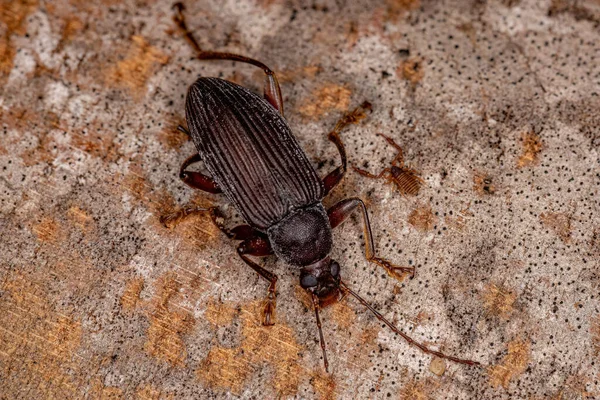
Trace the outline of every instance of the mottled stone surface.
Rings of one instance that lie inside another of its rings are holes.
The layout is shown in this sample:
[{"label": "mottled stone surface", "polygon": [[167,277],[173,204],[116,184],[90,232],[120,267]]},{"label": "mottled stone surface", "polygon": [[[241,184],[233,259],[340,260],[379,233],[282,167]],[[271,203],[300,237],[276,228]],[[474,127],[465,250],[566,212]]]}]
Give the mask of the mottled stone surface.
[{"label": "mottled stone surface", "polygon": [[393,184],[371,180],[350,169],[343,183],[324,201],[327,206],[347,196],[360,196],[368,202],[379,255],[418,269],[414,279],[395,280],[364,260],[359,216],[336,229],[333,255],[343,266],[343,279],[416,339],[448,353],[481,361],[482,369],[435,360],[392,334],[350,297],[322,312],[332,372],[325,375],[310,301],[298,284],[298,272],[271,258],[263,262],[280,277],[276,326],[260,326],[260,307],[267,285],[235,255],[235,246],[203,216],[193,216],[167,230],[158,217],[188,204],[219,205],[233,226],[240,219],[222,197],[193,191],[177,179],[178,166],[195,149],[175,127],[184,121],[185,91],[198,75],[223,77],[260,91],[262,74],[253,67],[224,62],[199,62],[173,24],[170,1],[75,1],[1,0],[0,11],[0,398],[251,398],[564,399],[600,398],[600,194],[600,5],[599,1],[535,0],[472,1],[390,0],[349,2],[256,0],[187,2],[188,23],[205,48],[232,51],[261,59],[279,73],[288,121],[322,177],[340,161],[326,134],[343,114],[367,99],[374,105],[371,116],[342,133],[351,163],[375,174],[389,165],[397,153],[377,132],[392,136],[403,149],[404,161],[425,181],[416,196],[396,192]]}]

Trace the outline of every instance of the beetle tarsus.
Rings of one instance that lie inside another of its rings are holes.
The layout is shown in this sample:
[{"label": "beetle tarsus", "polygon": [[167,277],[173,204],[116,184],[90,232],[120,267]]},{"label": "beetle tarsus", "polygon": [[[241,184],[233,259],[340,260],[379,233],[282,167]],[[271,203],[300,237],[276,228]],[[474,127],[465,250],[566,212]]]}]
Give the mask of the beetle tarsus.
[{"label": "beetle tarsus", "polygon": [[276,305],[276,291],[275,293],[276,285],[276,279],[273,281],[271,281],[268,291],[268,294],[264,302],[263,319],[263,326],[270,326],[274,325],[274,317]]}]

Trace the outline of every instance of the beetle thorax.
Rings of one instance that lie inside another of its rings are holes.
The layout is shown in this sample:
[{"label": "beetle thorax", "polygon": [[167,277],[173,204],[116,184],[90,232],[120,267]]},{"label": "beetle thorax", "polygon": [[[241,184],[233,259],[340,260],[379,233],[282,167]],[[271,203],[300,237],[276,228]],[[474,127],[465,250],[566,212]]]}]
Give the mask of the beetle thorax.
[{"label": "beetle thorax", "polygon": [[295,211],[273,226],[268,231],[269,240],[274,251],[277,256],[290,264],[300,266],[306,266],[324,258],[329,255],[332,247],[332,235],[331,228],[327,214],[322,205],[318,203],[299,210]]}]

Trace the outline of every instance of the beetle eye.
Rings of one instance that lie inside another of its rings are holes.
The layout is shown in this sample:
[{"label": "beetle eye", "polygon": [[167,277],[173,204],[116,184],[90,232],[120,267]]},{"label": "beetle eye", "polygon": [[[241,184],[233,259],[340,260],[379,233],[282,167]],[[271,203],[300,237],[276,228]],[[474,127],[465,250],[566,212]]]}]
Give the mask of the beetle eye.
[{"label": "beetle eye", "polygon": [[340,267],[338,263],[336,261],[332,261],[330,265],[330,272],[333,277],[337,277],[338,276],[340,271]]},{"label": "beetle eye", "polygon": [[312,275],[304,275],[301,279],[301,286],[305,289],[312,287],[317,286],[318,282],[316,277]]}]

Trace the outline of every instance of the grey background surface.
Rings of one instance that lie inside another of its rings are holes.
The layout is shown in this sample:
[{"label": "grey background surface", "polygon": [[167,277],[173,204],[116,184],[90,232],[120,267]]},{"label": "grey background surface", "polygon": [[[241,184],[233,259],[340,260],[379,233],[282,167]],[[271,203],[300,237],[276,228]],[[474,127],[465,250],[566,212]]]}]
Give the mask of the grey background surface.
[{"label": "grey background surface", "polygon": [[481,361],[483,369],[436,361],[396,337],[350,297],[322,312],[332,374],[324,373],[311,303],[298,284],[298,272],[271,258],[263,263],[280,277],[276,326],[260,326],[260,305],[267,287],[235,254],[235,246],[199,215],[166,230],[157,219],[187,204],[219,205],[233,226],[240,219],[222,197],[192,191],[177,179],[178,166],[194,151],[192,143],[175,129],[183,121],[185,91],[198,75],[223,77],[260,91],[263,76],[255,68],[226,62],[199,62],[174,26],[170,1],[86,2],[21,0],[0,2],[0,216],[0,398],[245,398],[574,399],[600,397],[599,243],[600,3],[593,1],[300,1],[259,0],[186,2],[188,23],[204,48],[232,51],[262,60],[280,75],[288,122],[322,177],[340,161],[326,134],[341,116],[367,99],[374,105],[369,117],[342,133],[351,163],[375,173],[388,166],[396,153],[377,133],[387,133],[403,147],[405,160],[426,181],[417,196],[402,196],[391,184],[362,177],[352,170],[324,205],[355,195],[368,201],[378,253],[402,265],[416,265],[416,278],[394,279],[364,260],[361,220],[357,216],[336,230],[333,256],[343,265],[343,279],[416,339],[448,353]]}]

